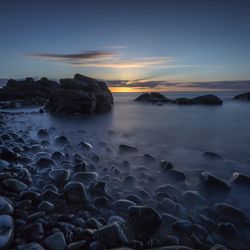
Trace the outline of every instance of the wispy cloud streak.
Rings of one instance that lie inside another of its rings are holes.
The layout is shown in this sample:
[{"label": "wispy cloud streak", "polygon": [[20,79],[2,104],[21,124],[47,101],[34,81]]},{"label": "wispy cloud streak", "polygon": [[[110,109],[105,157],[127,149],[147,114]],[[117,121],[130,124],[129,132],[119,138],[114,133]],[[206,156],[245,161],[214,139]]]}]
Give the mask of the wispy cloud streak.
[{"label": "wispy cloud streak", "polygon": [[183,88],[187,88],[191,90],[194,89],[205,89],[209,91],[218,90],[239,91],[249,91],[250,89],[250,80],[234,81],[225,81],[203,82],[182,82],[160,81],[156,81],[139,79],[139,80],[132,81],[128,80],[123,80],[109,81],[108,84],[109,87],[126,87],[142,89],[150,89],[154,90],[159,89],[163,89],[167,87],[175,88],[177,90]]},{"label": "wispy cloud streak", "polygon": [[40,60],[50,60],[68,65],[74,67],[82,67],[105,68],[121,69],[126,68],[162,68],[185,67],[190,67],[190,65],[175,65],[176,59],[177,58],[168,56],[156,57],[129,58],[125,58],[120,55],[117,51],[107,50],[99,50],[95,51],[90,51],[78,53],[68,54],[41,53],[35,53],[27,55],[30,58],[34,58]]}]

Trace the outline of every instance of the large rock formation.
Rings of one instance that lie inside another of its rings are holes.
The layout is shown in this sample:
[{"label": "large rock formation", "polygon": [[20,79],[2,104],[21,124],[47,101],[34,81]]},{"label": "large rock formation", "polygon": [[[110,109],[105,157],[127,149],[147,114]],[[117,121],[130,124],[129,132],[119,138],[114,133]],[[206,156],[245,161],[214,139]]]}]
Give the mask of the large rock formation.
[{"label": "large rock formation", "polygon": [[101,81],[78,74],[76,74],[73,79],[69,78],[61,79],[59,85],[56,81],[51,81],[46,78],[41,78],[40,80],[36,81],[31,78],[27,78],[23,80],[18,81],[10,79],[4,87],[0,89],[0,108],[18,108],[36,106],[44,106],[46,111],[58,113],[73,113],[90,114],[107,111],[111,109],[113,102],[112,94],[105,83]]},{"label": "large rock formation", "polygon": [[250,92],[246,92],[246,93],[241,94],[234,97],[234,100],[249,101],[250,101]]},{"label": "large rock formation", "polygon": [[10,79],[4,87],[0,89],[0,102],[2,102],[2,108],[16,108],[20,107],[39,106],[44,105],[50,97],[54,91],[54,90],[58,88],[58,83],[54,81],[49,80],[46,78],[42,78],[37,81],[31,78],[27,78],[24,80],[16,80]]},{"label": "large rock formation", "polygon": [[48,102],[45,106],[45,109],[50,112],[61,113],[73,113],[90,114],[108,111],[112,108],[113,100],[112,94],[105,83],[79,74],[76,74],[73,79],[69,78],[63,79],[60,80],[59,88],[52,94]]},{"label": "large rock formation", "polygon": [[153,93],[144,93],[135,99],[135,101],[145,102],[152,103],[175,103],[181,105],[192,105],[196,104],[213,105],[221,105],[223,102],[220,98],[214,95],[206,95],[200,96],[193,98],[178,98],[174,100],[169,99],[160,93],[155,92]]}]

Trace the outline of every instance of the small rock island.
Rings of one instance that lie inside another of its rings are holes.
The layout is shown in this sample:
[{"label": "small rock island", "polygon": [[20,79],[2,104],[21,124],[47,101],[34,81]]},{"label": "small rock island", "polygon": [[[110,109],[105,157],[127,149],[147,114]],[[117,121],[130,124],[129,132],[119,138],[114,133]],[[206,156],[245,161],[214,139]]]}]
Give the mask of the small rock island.
[{"label": "small rock island", "polygon": [[204,95],[192,98],[187,98],[181,97],[183,98],[178,98],[174,100],[169,99],[162,94],[157,92],[152,92],[150,93],[144,93],[139,96],[135,99],[135,101],[149,103],[156,103],[161,104],[166,103],[170,103],[182,105],[193,105],[197,104],[208,105],[222,105],[223,103],[223,101],[218,97],[214,95],[208,94],[210,95]]}]

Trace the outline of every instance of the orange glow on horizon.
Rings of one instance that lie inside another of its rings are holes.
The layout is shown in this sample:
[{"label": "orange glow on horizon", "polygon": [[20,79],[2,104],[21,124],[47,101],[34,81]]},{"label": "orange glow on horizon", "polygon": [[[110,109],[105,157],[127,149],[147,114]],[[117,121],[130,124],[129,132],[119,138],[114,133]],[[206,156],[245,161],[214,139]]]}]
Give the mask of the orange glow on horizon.
[{"label": "orange glow on horizon", "polygon": [[181,87],[183,88],[177,87],[179,88],[174,87],[156,88],[155,89],[151,88],[141,88],[123,87],[109,87],[110,91],[114,93],[127,93],[132,92],[136,93],[153,92],[210,92],[212,91],[217,92],[221,92],[225,91],[223,89],[209,90],[205,88],[195,88]]}]

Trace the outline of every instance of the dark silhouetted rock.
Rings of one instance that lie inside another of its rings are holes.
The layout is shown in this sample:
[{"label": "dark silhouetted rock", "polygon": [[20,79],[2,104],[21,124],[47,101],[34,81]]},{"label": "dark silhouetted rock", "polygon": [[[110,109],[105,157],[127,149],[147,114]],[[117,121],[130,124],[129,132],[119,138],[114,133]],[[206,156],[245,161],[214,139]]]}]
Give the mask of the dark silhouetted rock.
[{"label": "dark silhouetted rock", "polygon": [[250,92],[246,92],[246,93],[241,94],[234,97],[234,100],[249,101],[250,101]]},{"label": "dark silhouetted rock", "polygon": [[106,247],[110,248],[115,247],[122,246],[128,242],[129,238],[129,231],[125,223],[115,223],[114,224],[108,225],[99,229],[95,231],[94,235],[94,239],[97,241],[102,242]]},{"label": "dark silhouetted rock", "polygon": [[248,219],[247,215],[241,210],[240,209],[228,204],[224,203],[216,203],[214,206],[214,210],[219,213],[219,215],[224,217],[228,217],[229,219],[238,220],[242,222],[247,221]]},{"label": "dark silhouetted rock", "polygon": [[214,95],[202,95],[204,96],[199,96],[194,98],[188,99],[190,98],[178,98],[176,99],[176,103],[182,105],[202,104],[207,105],[221,105],[223,102],[220,98]]},{"label": "dark silhouetted rock", "polygon": [[195,105],[196,104],[201,104],[216,105],[221,105],[223,102],[220,98],[214,95],[202,95],[204,96],[199,96],[192,99]]},{"label": "dark silhouetted rock", "polygon": [[135,101],[143,102],[154,103],[163,103],[170,102],[170,100],[163,95],[157,92],[152,92],[150,93],[144,93],[140,95],[140,96],[135,99]]},{"label": "dark silhouetted rock", "polygon": [[21,80],[17,81],[17,80],[10,79],[4,87],[0,89],[0,101],[10,101],[12,108],[16,108],[33,106],[37,106],[44,105],[58,86],[58,83],[54,81],[51,81],[45,78],[37,81],[31,78],[26,78],[25,80]]},{"label": "dark silhouetted rock", "polygon": [[226,192],[230,191],[231,188],[230,187],[228,184],[219,178],[207,172],[203,172],[200,179],[201,185],[204,191],[219,192]]},{"label": "dark silhouetted rock", "polygon": [[46,238],[44,241],[47,247],[47,249],[54,250],[62,250],[66,249],[67,246],[66,243],[64,235],[62,232],[57,232],[59,233],[56,233]]},{"label": "dark silhouetted rock", "polygon": [[135,227],[136,238],[143,240],[143,241],[148,239],[152,237],[156,232],[159,228],[162,220],[160,215],[157,211],[150,207],[144,206],[132,206],[128,208],[128,211],[131,224]]},{"label": "dark silhouetted rock", "polygon": [[7,215],[0,215],[0,249],[9,249],[9,247],[13,239],[14,231],[14,222],[11,216]]},{"label": "dark silhouetted rock", "polygon": [[136,152],[137,150],[137,148],[136,147],[131,145],[121,144],[119,147],[119,151],[122,152]]},{"label": "dark silhouetted rock", "polygon": [[234,172],[236,173],[233,173],[233,175],[231,179],[231,183],[234,185],[248,187],[250,187],[250,177],[239,173],[238,172]]},{"label": "dark silhouetted rock", "polygon": [[45,107],[46,110],[50,112],[61,113],[67,113],[71,114],[75,113],[86,114],[90,114],[109,111],[111,108],[113,103],[113,99],[112,94],[105,83],[79,74],[76,74],[73,79],[68,78],[60,80],[59,88],[54,92]]}]

